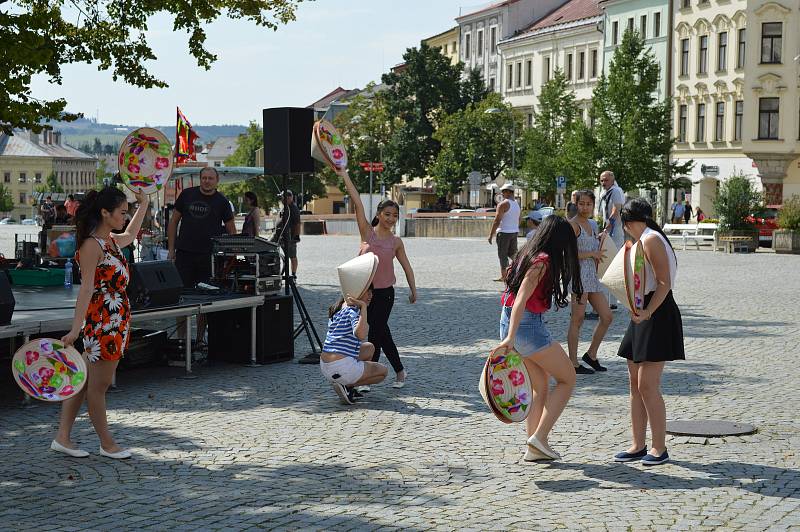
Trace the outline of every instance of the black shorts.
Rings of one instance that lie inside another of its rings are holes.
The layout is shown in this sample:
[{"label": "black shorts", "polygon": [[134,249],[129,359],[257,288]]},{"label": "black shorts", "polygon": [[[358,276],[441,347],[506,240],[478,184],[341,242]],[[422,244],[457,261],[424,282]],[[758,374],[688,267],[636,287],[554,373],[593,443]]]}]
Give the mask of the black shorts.
[{"label": "black shorts", "polygon": [[195,288],[198,283],[209,283],[211,278],[211,255],[203,253],[195,253],[182,250],[176,250],[175,264],[183,283],[184,288]]}]

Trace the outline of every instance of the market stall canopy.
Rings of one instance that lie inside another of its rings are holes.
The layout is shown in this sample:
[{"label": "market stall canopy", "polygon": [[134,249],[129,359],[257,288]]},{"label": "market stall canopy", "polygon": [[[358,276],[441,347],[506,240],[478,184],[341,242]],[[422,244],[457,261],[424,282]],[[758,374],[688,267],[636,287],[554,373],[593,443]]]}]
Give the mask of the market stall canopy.
[{"label": "market stall canopy", "polygon": [[[260,167],[213,167],[220,174],[220,184],[225,184],[236,183],[259,177],[264,175],[264,169]],[[206,167],[199,166],[195,167],[186,166],[182,167],[176,167],[173,172],[173,178],[186,178],[199,179],[200,171]]]}]

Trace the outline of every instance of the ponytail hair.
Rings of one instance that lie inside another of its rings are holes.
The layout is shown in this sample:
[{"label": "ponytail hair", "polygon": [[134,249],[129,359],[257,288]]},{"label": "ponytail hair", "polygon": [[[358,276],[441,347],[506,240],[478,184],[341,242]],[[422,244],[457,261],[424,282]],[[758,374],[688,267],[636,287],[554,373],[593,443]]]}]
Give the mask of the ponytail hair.
[{"label": "ponytail hair", "polygon": [[647,227],[657,232],[662,236],[669,246],[677,260],[673,246],[662,229],[653,218],[653,211],[651,206],[648,201],[643,198],[632,198],[626,202],[621,211],[620,216],[623,223],[632,222],[641,222],[645,223]]},{"label": "ponytail hair", "polygon": [[379,203],[376,210],[376,214],[371,221],[371,225],[374,227],[378,225],[379,220],[377,215],[387,208],[393,207],[393,208],[397,209],[399,214],[399,207],[398,203],[394,201],[389,199],[385,199]]},{"label": "ponytail hair", "polygon": [[244,197],[247,198],[250,202],[252,207],[258,207],[258,199],[257,195],[253,192],[251,191],[247,191],[244,193]]},{"label": "ponytail hair", "polygon": [[125,195],[120,189],[110,186],[106,186],[99,191],[93,190],[86,194],[80,204],[75,214],[76,234],[76,245],[78,249],[97,227],[102,219],[101,211],[105,210],[111,213],[119,206],[126,203],[127,199]]}]

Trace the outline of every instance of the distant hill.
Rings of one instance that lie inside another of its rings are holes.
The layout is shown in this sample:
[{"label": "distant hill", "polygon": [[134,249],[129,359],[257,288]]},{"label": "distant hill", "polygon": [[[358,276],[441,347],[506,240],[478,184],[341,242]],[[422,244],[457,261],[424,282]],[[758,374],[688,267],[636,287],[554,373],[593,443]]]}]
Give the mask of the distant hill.
[{"label": "distant hill", "polygon": [[[95,138],[99,138],[102,144],[119,144],[128,133],[141,126],[130,126],[122,124],[115,124],[97,123],[90,119],[83,118],[72,122],[57,122],[51,123],[54,129],[62,132],[64,141],[73,146],[79,146],[85,144],[92,144]],[[205,143],[214,141],[220,137],[237,136],[246,131],[247,126],[241,125],[194,125],[194,130],[200,137],[200,142]],[[170,139],[175,139],[175,124],[168,126],[147,126],[160,130]]]}]

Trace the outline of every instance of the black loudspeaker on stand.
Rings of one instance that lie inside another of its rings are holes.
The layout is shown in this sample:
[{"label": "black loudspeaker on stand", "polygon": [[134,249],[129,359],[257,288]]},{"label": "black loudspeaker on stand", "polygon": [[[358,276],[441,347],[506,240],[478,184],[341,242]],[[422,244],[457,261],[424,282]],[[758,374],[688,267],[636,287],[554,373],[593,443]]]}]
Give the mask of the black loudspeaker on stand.
[{"label": "black loudspeaker on stand", "polygon": [[[294,354],[293,337],[293,313],[291,296],[266,296],[263,306],[258,307],[256,315],[256,365],[291,360]],[[210,360],[222,360],[227,362],[244,363],[251,362],[251,308],[242,308],[216,313],[209,323],[208,340],[208,352]]]},{"label": "black loudspeaker on stand", "polygon": [[[263,109],[264,153],[264,165],[265,175],[281,175],[283,179],[283,191],[288,190],[288,175],[293,174],[314,173],[314,162],[310,153],[311,139],[314,119],[313,109],[303,108],[284,108]],[[288,251],[289,238],[293,235],[288,235],[280,239],[284,257],[283,272],[285,295],[291,295],[297,308],[300,320],[299,324],[292,332],[293,341],[305,330],[312,352],[298,363],[309,364],[319,363],[319,354],[322,350],[322,343],[312,321],[291,273]],[[283,198],[284,213],[288,209],[287,197],[284,193]]]}]

